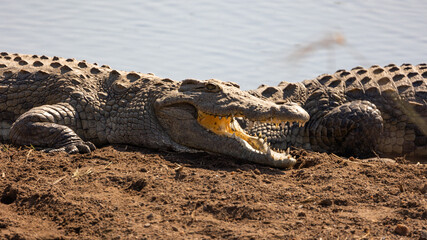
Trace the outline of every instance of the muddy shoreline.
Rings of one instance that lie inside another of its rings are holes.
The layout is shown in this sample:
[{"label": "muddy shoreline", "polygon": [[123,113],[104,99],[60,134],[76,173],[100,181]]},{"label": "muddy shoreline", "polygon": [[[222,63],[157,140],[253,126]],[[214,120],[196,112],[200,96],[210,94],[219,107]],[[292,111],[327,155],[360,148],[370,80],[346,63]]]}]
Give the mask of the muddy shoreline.
[{"label": "muddy shoreline", "polygon": [[63,153],[44,153],[30,148],[1,145],[0,156],[0,239],[320,239],[422,239],[427,236],[427,168],[425,164],[417,164],[401,159],[348,159],[329,154],[293,150],[298,162],[294,169],[282,170],[258,165],[226,157],[203,154],[184,154],[124,146],[110,146],[99,149],[90,154],[70,155]]}]

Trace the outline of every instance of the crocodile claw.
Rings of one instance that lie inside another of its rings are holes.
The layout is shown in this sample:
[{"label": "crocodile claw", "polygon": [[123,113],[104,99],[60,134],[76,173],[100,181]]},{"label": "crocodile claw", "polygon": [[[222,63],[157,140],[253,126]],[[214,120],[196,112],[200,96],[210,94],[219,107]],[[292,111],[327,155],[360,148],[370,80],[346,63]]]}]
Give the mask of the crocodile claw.
[{"label": "crocodile claw", "polygon": [[89,153],[94,150],[96,149],[95,145],[89,141],[85,142],[81,141],[83,142],[72,143],[65,147],[65,151],[70,154],[83,153]]},{"label": "crocodile claw", "polygon": [[96,147],[93,143],[88,141],[84,142],[85,141],[81,141],[77,142],[74,142],[60,148],[55,148],[45,149],[44,151],[48,153],[55,152],[65,151],[66,152],[69,154],[85,153],[89,153],[94,150],[96,149]]}]

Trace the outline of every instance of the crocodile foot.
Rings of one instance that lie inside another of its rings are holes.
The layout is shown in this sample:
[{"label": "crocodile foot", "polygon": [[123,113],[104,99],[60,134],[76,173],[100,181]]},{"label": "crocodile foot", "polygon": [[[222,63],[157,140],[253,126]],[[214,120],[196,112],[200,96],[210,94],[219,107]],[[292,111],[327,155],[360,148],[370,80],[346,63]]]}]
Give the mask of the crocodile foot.
[{"label": "crocodile foot", "polygon": [[76,113],[73,107],[68,104],[56,104],[54,105],[44,105],[30,109],[30,110],[23,114],[14,122],[9,133],[12,143],[20,145],[31,145],[46,148],[44,152],[51,152],[64,151],[71,154],[78,153],[89,153],[96,148],[94,144],[84,140],[76,134],[72,127],[77,127],[77,122]]}]

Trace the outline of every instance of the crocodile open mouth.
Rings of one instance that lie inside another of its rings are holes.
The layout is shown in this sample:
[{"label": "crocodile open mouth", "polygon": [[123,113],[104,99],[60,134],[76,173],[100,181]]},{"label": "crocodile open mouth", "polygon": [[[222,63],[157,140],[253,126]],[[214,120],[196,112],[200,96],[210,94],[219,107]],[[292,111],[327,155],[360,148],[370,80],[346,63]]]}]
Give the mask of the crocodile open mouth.
[{"label": "crocodile open mouth", "polygon": [[[246,133],[246,131],[242,129],[235,117],[243,117],[241,116],[218,116],[203,112],[199,110],[197,119],[199,124],[208,130],[218,135],[221,135],[236,139],[245,148],[249,149],[255,153],[265,155],[277,160],[294,159],[289,153],[289,148],[285,151],[276,149],[272,149],[269,145],[266,139],[264,139],[260,136],[252,136]],[[271,118],[270,120],[262,120],[259,122],[265,122],[275,124],[277,125],[286,123],[287,122]],[[300,124],[304,124],[302,121]]]}]

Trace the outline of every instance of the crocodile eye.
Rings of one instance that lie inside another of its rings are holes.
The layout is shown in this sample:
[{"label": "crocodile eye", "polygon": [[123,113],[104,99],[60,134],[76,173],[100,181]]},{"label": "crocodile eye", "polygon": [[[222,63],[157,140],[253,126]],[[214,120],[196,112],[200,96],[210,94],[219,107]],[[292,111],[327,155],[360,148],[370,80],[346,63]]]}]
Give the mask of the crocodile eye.
[{"label": "crocodile eye", "polygon": [[208,91],[214,92],[219,90],[217,85],[209,83],[207,84],[205,85],[207,86],[205,86]]}]

